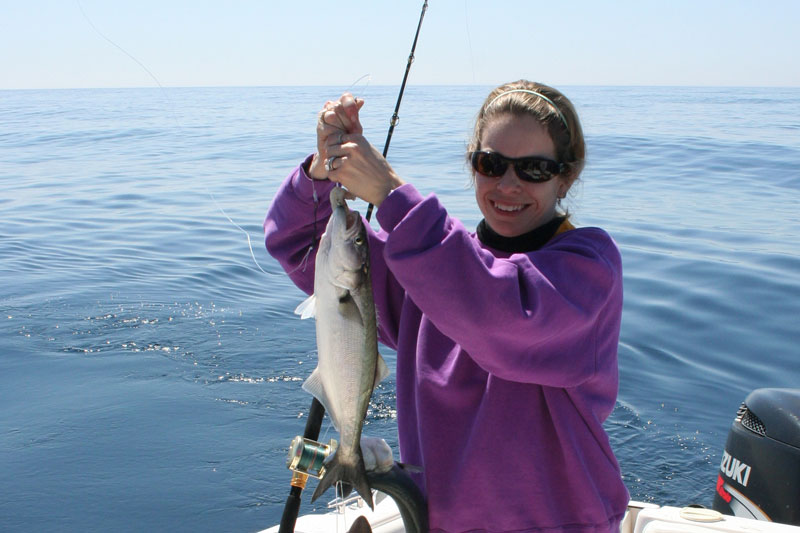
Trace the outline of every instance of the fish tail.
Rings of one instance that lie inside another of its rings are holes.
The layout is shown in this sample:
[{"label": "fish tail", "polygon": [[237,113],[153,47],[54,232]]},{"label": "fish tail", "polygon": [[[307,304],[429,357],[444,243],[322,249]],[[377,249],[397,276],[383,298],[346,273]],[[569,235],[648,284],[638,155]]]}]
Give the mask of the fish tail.
[{"label": "fish tail", "polygon": [[353,464],[340,463],[336,454],[325,466],[326,470],[312,496],[312,503],[331,486],[338,481],[348,484],[355,488],[358,493],[370,507],[374,511],[371,488],[366,475],[366,471],[363,459],[359,453],[357,463]]}]

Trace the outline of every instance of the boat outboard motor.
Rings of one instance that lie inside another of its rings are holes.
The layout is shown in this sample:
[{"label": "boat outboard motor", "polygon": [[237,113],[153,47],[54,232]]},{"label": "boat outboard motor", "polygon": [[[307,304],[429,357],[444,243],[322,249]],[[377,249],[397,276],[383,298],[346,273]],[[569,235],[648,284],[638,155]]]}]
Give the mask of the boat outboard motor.
[{"label": "boat outboard motor", "polygon": [[728,436],[721,462],[712,508],[725,514],[800,526],[800,389],[758,389],[749,394],[738,411]]}]

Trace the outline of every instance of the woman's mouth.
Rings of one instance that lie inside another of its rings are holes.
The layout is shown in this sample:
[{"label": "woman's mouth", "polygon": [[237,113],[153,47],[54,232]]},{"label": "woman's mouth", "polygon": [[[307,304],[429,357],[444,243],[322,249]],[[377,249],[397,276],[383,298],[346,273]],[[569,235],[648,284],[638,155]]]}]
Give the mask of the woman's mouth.
[{"label": "woman's mouth", "polygon": [[524,204],[511,204],[496,202],[492,201],[491,203],[494,208],[499,211],[507,213],[514,213],[520,211],[527,206]]}]

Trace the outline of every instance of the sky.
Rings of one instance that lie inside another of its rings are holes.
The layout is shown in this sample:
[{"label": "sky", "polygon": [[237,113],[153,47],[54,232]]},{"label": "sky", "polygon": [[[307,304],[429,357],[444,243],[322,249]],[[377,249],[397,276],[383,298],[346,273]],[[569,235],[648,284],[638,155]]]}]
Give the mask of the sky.
[{"label": "sky", "polygon": [[[416,0],[157,0],[0,0],[0,89],[133,87],[321,85],[348,86],[367,74],[372,85],[400,85],[423,3]],[[492,85],[524,77],[557,86],[570,85],[783,86],[800,87],[800,0],[606,0],[429,0],[409,81],[418,85]]]}]

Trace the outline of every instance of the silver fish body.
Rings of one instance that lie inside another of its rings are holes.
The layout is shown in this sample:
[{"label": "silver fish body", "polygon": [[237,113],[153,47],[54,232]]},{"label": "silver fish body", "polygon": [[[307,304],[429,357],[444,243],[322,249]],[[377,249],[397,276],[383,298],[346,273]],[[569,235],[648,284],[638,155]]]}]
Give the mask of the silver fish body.
[{"label": "silver fish body", "polygon": [[325,463],[325,472],[312,497],[312,502],[338,480],[353,486],[372,508],[371,488],[367,479],[360,444],[361,432],[373,389],[389,372],[377,348],[377,324],[369,268],[369,254],[366,229],[360,215],[347,207],[342,188],[334,188],[330,194],[332,213],[319,245],[315,265],[314,294],[295,310],[304,318],[312,316],[316,317],[316,334],[318,353],[318,366],[303,385],[304,389],[318,399],[326,409],[340,437],[337,452]]}]

